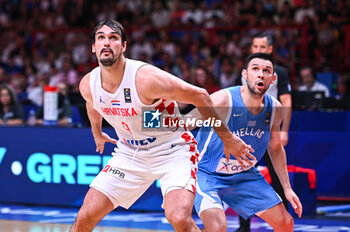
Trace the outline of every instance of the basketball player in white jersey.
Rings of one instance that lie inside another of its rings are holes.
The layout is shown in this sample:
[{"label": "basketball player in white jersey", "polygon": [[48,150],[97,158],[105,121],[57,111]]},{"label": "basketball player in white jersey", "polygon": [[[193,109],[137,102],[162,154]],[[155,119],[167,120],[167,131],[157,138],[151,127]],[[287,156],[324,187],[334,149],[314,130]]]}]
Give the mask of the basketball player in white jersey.
[{"label": "basketball player in white jersey", "polygon": [[[99,66],[83,77],[80,84],[80,91],[85,100],[92,131],[98,152],[102,154],[105,142],[117,143],[116,147],[109,162],[93,181],[70,231],[91,231],[102,218],[118,206],[129,208],[147,189],[155,180],[159,179],[163,196],[163,206],[167,218],[176,231],[200,231],[192,218],[192,211],[196,181],[197,163],[199,154],[196,147],[197,143],[190,132],[176,127],[168,128],[161,128],[159,119],[163,116],[170,115],[174,121],[179,113],[176,101],[193,104],[201,109],[202,118],[220,118],[212,107],[213,103],[205,90],[191,85],[168,73],[146,63],[125,58],[123,54],[126,49],[126,38],[124,29],[117,21],[108,20],[98,24],[94,29],[93,36],[92,52],[96,54]],[[216,128],[217,133],[224,143],[224,148],[228,158],[232,153],[243,165],[243,159],[251,164],[255,157],[249,153],[255,151],[240,139],[232,134],[223,122],[220,127]],[[102,117],[113,126],[118,136],[118,142],[101,131]]]}]

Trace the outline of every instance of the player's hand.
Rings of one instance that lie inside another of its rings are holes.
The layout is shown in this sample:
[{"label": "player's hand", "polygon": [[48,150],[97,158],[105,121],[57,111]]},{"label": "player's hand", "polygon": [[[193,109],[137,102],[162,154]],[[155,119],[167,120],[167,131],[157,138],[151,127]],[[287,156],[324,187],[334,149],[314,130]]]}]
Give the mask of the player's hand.
[{"label": "player's hand", "polygon": [[280,131],[280,136],[281,142],[284,147],[287,145],[288,141],[288,131]]},{"label": "player's hand", "polygon": [[102,154],[104,150],[104,145],[107,141],[108,142],[112,143],[117,144],[117,140],[112,138],[108,135],[105,133],[103,132],[99,135],[94,135],[94,138],[96,146],[96,152],[100,152],[98,153]]},{"label": "player's hand", "polygon": [[226,161],[228,162],[230,158],[230,154],[232,154],[237,160],[244,169],[246,169],[246,166],[243,161],[247,162],[250,166],[254,166],[254,161],[256,161],[256,158],[249,152],[254,152],[253,148],[249,145],[246,144],[243,140],[238,137],[231,134],[232,135],[230,139],[226,141],[224,141],[224,153],[226,157]]},{"label": "player's hand", "polygon": [[300,201],[298,197],[292,189],[289,189],[284,191],[286,198],[291,204],[295,212],[299,217],[299,219],[302,215],[302,211],[303,211],[301,202]]}]

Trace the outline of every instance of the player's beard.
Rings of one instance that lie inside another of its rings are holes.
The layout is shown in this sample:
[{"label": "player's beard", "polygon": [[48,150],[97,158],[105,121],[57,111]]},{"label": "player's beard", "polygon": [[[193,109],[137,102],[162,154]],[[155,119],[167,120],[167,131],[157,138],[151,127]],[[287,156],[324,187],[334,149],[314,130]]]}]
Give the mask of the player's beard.
[{"label": "player's beard", "polygon": [[[100,61],[100,63],[104,66],[111,66],[119,59],[120,55],[120,52],[116,57],[116,59],[113,52],[111,49],[107,49],[110,51],[112,57],[105,58],[101,58]],[[102,50],[101,52],[101,56],[102,54],[104,50]]]}]

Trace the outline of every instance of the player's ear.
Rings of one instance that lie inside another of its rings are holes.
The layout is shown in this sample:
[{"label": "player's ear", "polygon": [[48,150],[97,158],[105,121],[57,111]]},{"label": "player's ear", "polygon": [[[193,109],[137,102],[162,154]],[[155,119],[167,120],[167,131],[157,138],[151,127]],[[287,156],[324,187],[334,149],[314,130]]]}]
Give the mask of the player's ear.
[{"label": "player's ear", "polygon": [[268,47],[268,54],[271,54],[273,50],[273,46],[271,45],[269,46]]},{"label": "player's ear", "polygon": [[125,40],[122,44],[122,52],[124,53],[126,51],[127,43]]},{"label": "player's ear", "polygon": [[92,45],[92,53],[95,53],[96,51],[95,47],[95,43],[93,44]]},{"label": "player's ear", "polygon": [[247,70],[246,69],[242,69],[242,70],[241,74],[244,80],[247,80]]},{"label": "player's ear", "polygon": [[277,76],[276,72],[274,72],[273,77],[271,83],[271,84],[276,80]]}]

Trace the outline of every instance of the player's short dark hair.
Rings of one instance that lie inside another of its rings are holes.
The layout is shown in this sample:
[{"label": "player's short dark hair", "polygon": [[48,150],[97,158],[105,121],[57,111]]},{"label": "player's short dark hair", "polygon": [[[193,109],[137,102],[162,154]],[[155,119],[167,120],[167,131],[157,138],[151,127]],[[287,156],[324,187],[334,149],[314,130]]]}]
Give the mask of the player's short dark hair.
[{"label": "player's short dark hair", "polygon": [[98,30],[105,25],[109,27],[114,30],[117,34],[121,36],[122,42],[123,44],[126,40],[126,34],[123,26],[118,22],[114,20],[106,20],[98,23],[93,30],[92,37],[92,41],[93,45],[95,42],[95,38],[97,30]]},{"label": "player's short dark hair", "polygon": [[266,36],[268,44],[270,46],[274,45],[273,44],[273,39],[271,35],[269,33],[265,32],[259,32],[255,34],[254,34],[252,38],[252,42],[255,38],[265,38]]},{"label": "player's short dark hair", "polygon": [[271,62],[273,67],[273,72],[275,69],[275,63],[273,58],[270,54],[264,53],[253,53],[255,54],[251,54],[246,60],[245,67],[246,70],[248,67],[248,65],[251,60],[255,58],[259,58],[265,60],[267,60]]}]

